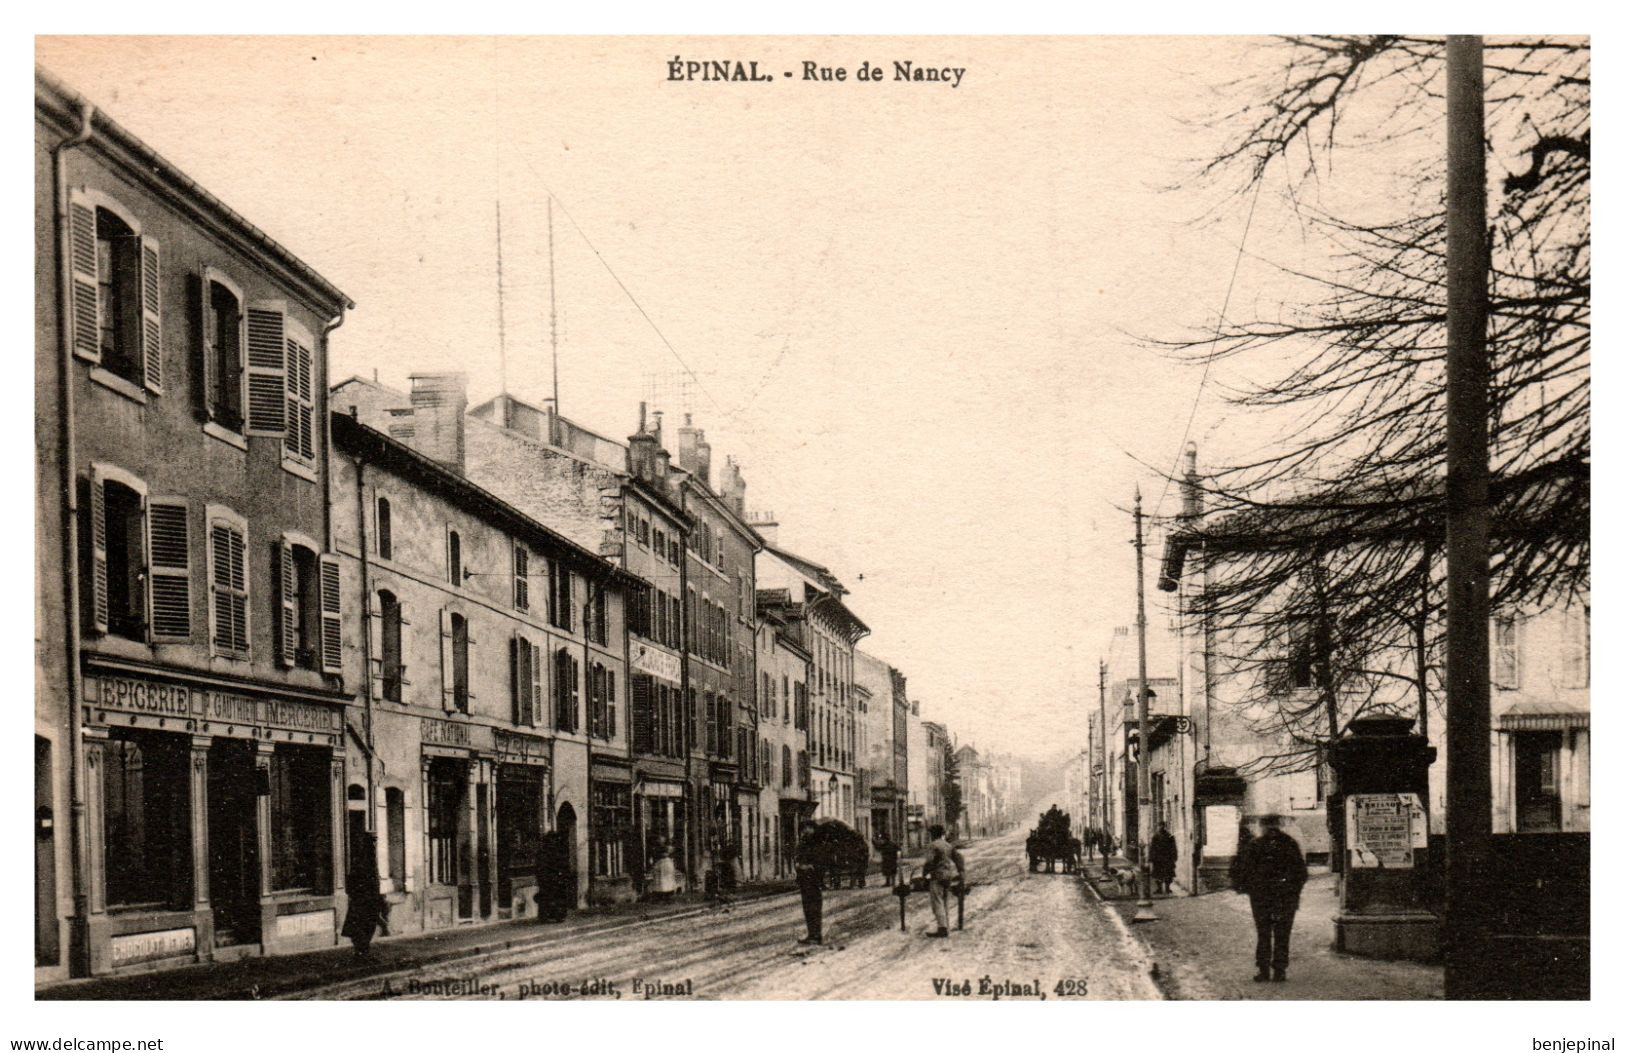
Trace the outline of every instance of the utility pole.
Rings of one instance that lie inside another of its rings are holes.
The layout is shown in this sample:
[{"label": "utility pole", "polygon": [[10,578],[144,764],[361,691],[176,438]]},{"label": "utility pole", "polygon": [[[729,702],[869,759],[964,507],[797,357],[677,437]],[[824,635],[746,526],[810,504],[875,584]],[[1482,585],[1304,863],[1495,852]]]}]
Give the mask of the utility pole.
[{"label": "utility pole", "polygon": [[1447,657],[1446,661],[1447,815],[1446,901],[1444,931],[1445,998],[1479,997],[1487,863],[1491,829],[1489,621],[1487,294],[1489,263],[1486,222],[1483,38],[1455,35],[1447,38],[1447,482]]},{"label": "utility pole", "polygon": [[1146,922],[1158,920],[1153,907],[1149,866],[1149,845],[1151,838],[1151,794],[1149,729],[1149,703],[1147,677],[1147,622],[1145,612],[1144,545],[1142,521],[1141,495],[1137,485],[1134,508],[1137,588],[1138,673],[1139,677],[1137,715],[1138,753],[1136,764],[1138,805],[1137,809],[1138,831],[1137,860],[1139,896],[1134,922]]},{"label": "utility pole", "polygon": [[1101,793],[1102,809],[1100,819],[1100,829],[1110,835],[1111,829],[1111,809],[1108,730],[1106,720],[1106,663],[1102,658],[1099,662],[1099,688],[1100,746],[1101,760],[1099,782]]}]

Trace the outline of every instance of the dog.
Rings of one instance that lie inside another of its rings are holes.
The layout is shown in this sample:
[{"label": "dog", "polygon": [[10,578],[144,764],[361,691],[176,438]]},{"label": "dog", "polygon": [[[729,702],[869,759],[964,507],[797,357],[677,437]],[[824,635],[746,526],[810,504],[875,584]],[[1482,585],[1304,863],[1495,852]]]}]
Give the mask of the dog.
[{"label": "dog", "polygon": [[1120,893],[1125,894],[1131,893],[1134,889],[1136,878],[1135,872],[1126,868],[1109,868],[1108,873],[1117,886]]}]

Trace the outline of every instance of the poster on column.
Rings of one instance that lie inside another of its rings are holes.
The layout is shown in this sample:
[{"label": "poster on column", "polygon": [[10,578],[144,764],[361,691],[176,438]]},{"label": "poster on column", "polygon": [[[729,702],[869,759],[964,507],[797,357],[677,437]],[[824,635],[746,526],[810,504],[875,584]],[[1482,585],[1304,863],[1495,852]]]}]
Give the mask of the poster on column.
[{"label": "poster on column", "polygon": [[1413,793],[1351,794],[1345,802],[1350,867],[1361,869],[1406,869],[1415,866],[1414,851],[1426,847],[1426,818],[1419,796]]}]

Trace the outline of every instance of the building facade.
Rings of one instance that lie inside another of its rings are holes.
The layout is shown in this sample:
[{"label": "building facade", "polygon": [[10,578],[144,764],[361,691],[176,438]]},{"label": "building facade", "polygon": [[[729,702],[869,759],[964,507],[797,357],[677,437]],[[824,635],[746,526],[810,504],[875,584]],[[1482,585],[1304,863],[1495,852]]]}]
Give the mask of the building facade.
[{"label": "building facade", "polygon": [[859,649],[855,654],[855,676],[859,701],[861,764],[859,771],[861,793],[860,801],[868,805],[868,836],[875,842],[882,836],[894,844],[903,844],[905,836],[907,793],[906,678],[890,664]]},{"label": "building facade", "polygon": [[83,99],[41,72],[36,78],[36,977],[49,979],[331,946],[345,907],[345,715],[354,689],[342,671],[342,591],[327,505],[326,367],[329,335],[352,304],[340,291]]},{"label": "building facade", "polygon": [[814,805],[809,799],[811,776],[807,746],[808,703],[807,680],[810,658],[801,640],[800,625],[787,620],[782,613],[759,603],[757,629],[758,708],[758,743],[761,775],[760,806],[763,818],[763,878],[788,878],[794,876],[794,861],[801,823],[811,818]]},{"label": "building facade", "polygon": [[[519,512],[461,475],[460,442],[433,440],[457,435],[457,400],[425,397],[457,384],[455,377],[416,376],[416,448],[340,413],[332,421],[335,542],[354,588],[346,674],[361,690],[354,736],[364,748],[351,754],[351,822],[376,833],[378,871],[396,930],[436,929],[533,915],[539,845],[547,833],[562,838],[576,905],[611,895],[624,876],[625,843],[631,835],[629,794],[606,808],[603,780],[588,777],[608,757],[623,771],[627,745],[625,597],[633,583],[619,568]],[[452,418],[431,426],[437,409]]]}]

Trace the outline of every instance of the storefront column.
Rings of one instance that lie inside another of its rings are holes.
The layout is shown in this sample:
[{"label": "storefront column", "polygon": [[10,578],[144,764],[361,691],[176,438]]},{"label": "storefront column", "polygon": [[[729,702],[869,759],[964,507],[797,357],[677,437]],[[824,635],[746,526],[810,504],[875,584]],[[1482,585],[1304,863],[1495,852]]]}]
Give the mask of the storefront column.
[{"label": "storefront column", "polygon": [[190,782],[189,786],[193,877],[193,910],[201,913],[210,910],[208,818],[208,756],[212,735],[192,735],[190,754]]},{"label": "storefront column", "polygon": [[88,728],[84,730],[83,752],[86,776],[84,782],[85,810],[84,816],[85,880],[87,912],[92,917],[106,915],[105,852],[105,821],[104,754],[108,735],[105,728]]},{"label": "storefront column", "polygon": [[[255,806],[259,870],[259,899],[262,917],[261,940],[263,944],[274,930],[275,918],[272,891],[272,835],[271,798],[268,792],[257,792]],[[257,791],[271,786],[272,757],[275,751],[274,743],[266,740],[255,740]]]},{"label": "storefront column", "polygon": [[346,819],[348,806],[345,788],[345,760],[343,754],[335,753],[330,766],[331,775],[330,804],[332,867],[332,889],[335,900],[336,917],[342,918],[345,910],[345,903],[348,854],[346,843]]}]

